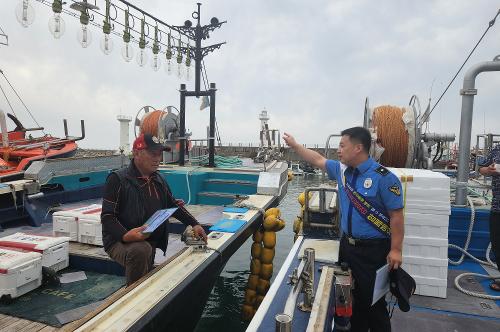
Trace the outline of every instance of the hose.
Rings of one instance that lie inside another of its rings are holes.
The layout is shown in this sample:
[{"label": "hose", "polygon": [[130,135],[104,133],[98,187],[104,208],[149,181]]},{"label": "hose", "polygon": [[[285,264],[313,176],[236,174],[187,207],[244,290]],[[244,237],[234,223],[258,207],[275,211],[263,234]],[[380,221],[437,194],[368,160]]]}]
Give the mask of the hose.
[{"label": "hose", "polygon": [[[471,208],[471,218],[467,238],[465,243],[464,248],[458,246],[453,244],[449,244],[450,248],[456,249],[462,252],[461,258],[457,261],[453,261],[450,259],[448,259],[449,263],[453,265],[460,265],[463,261],[466,255],[478,263],[490,266],[495,267],[495,265],[491,260],[489,256],[491,251],[491,242],[488,246],[486,253],[486,257],[487,261],[483,261],[475,257],[467,251],[471,240],[472,235],[472,231],[475,221],[475,208],[471,197],[467,196],[468,202]],[[459,283],[460,279],[467,276],[472,276],[484,278],[489,279],[496,279],[499,277],[492,277],[492,276],[475,273],[462,273],[455,278],[454,283],[456,288],[460,291],[468,295],[481,298],[495,300],[500,300],[500,296],[488,295],[489,294],[479,293],[475,292],[464,289]]]}]

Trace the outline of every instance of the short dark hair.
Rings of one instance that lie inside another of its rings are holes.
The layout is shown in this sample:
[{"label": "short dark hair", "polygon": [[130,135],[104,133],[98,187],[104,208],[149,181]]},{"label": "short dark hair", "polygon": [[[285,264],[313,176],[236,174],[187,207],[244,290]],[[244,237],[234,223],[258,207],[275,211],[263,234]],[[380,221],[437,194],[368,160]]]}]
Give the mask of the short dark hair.
[{"label": "short dark hair", "polygon": [[371,136],[370,131],[363,127],[353,127],[343,130],[341,133],[342,136],[347,135],[345,136],[349,136],[350,140],[363,145],[365,152],[369,153],[371,145]]}]

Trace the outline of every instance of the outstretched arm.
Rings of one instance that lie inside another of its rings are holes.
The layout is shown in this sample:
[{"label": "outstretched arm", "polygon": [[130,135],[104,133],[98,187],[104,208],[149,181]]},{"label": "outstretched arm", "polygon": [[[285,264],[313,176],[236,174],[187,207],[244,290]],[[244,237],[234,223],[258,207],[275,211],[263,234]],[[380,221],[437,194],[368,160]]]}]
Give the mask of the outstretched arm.
[{"label": "outstretched arm", "polygon": [[283,138],[289,147],[293,149],[298,155],[308,163],[323,170],[326,170],[326,163],[327,159],[316,151],[308,149],[303,146],[295,141],[294,137],[289,134],[285,132]]}]

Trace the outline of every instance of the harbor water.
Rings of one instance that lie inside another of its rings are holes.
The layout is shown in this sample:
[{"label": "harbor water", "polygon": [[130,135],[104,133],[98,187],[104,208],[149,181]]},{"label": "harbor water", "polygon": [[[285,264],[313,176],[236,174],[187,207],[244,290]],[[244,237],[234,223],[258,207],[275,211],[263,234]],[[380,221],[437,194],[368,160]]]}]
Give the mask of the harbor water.
[{"label": "harbor water", "polygon": [[[200,332],[217,331],[221,332],[226,331],[245,331],[247,323],[241,321],[241,314],[240,312],[243,302],[246,284],[250,273],[250,250],[252,242],[251,236],[246,242],[231,258],[218,278],[207,303],[202,317],[199,322],[195,331]],[[286,227],[277,234],[276,254],[274,259],[273,278],[276,276],[293,244],[293,240],[294,234],[292,229],[293,223],[300,210],[300,205],[297,199],[298,195],[307,187],[312,187],[317,186],[323,182],[323,176],[319,175],[306,175],[304,176],[295,176],[293,180],[289,183],[288,192],[280,204],[279,208],[286,223]]]}]

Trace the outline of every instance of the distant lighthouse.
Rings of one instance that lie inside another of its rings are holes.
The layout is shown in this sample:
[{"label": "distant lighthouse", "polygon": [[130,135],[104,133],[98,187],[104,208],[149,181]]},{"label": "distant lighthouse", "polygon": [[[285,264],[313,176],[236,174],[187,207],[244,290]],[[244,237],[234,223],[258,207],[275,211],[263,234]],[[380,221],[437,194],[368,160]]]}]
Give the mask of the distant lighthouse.
[{"label": "distant lighthouse", "polygon": [[123,115],[119,115],[118,114],[117,119],[120,123],[120,142],[119,149],[123,151],[124,154],[128,154],[131,150],[130,151],[129,134],[129,123],[131,122],[132,118],[128,116]]}]

